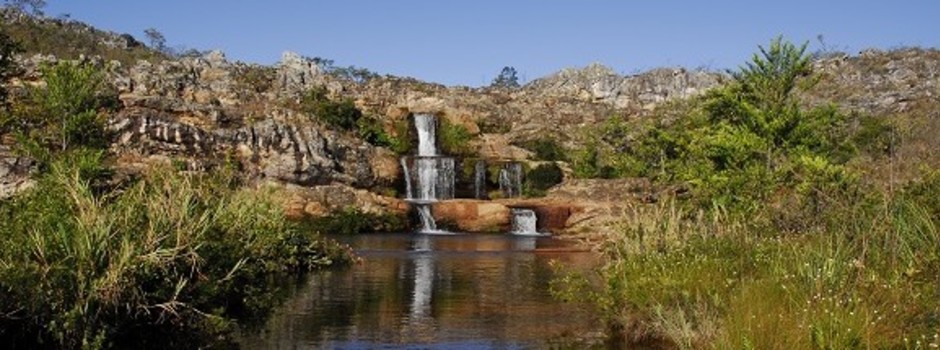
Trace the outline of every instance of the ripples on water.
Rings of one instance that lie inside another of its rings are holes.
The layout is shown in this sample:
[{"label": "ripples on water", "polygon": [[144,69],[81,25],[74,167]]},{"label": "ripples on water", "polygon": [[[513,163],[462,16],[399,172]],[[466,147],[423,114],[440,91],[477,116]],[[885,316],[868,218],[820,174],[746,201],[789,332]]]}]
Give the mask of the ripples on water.
[{"label": "ripples on water", "polygon": [[590,253],[574,251],[569,243],[554,238],[492,235],[470,235],[436,236],[405,234],[375,234],[336,238],[351,245],[363,259],[362,263],[349,268],[324,271],[312,274],[293,291],[293,296],[271,317],[264,331],[242,340],[247,349],[383,348],[542,348],[598,335],[598,326],[583,307],[559,302],[551,297],[548,284],[556,274],[549,264],[553,259],[572,269],[588,270],[595,259]]}]

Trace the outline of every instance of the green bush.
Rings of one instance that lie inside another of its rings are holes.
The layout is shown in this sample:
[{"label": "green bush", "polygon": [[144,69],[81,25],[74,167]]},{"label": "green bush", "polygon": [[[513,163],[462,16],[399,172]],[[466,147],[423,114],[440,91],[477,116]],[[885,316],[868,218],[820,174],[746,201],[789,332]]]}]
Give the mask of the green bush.
[{"label": "green bush", "polygon": [[116,105],[116,95],[105,83],[103,74],[99,68],[87,63],[76,63],[63,61],[53,65],[46,65],[40,68],[46,86],[31,88],[25,98],[14,103],[12,114],[5,123],[15,134],[19,135],[20,147],[25,149],[33,156],[40,159],[50,158],[47,153],[52,150],[62,151],[78,147],[106,148],[110,140],[104,128],[106,113]]},{"label": "green bush", "polygon": [[664,105],[646,124],[629,126],[622,118],[612,117],[592,132],[593,144],[577,153],[573,163],[575,175],[580,177],[635,176],[649,177],[663,183],[683,183],[690,186],[698,203],[709,207],[714,201],[740,209],[752,210],[766,203],[770,197],[798,186],[810,186],[815,189],[793,192],[800,195],[819,195],[820,189],[837,190],[844,183],[853,181],[844,168],[846,163],[856,155],[859,149],[883,147],[885,129],[863,119],[861,128],[851,126],[860,116],[843,114],[836,106],[826,105],[807,109],[802,107],[797,92],[814,81],[804,46],[798,47],[779,38],[763,49],[734,75],[734,81],[689,101]]},{"label": "green bush", "polygon": [[440,121],[437,133],[438,139],[441,149],[444,154],[458,156],[468,156],[473,154],[473,150],[470,146],[470,142],[473,137],[467,129],[461,125],[452,123],[446,118],[439,118]]},{"label": "green bush", "polygon": [[525,185],[526,196],[543,196],[548,189],[562,182],[565,176],[560,168],[555,162],[540,164],[527,172],[525,176]]},{"label": "green bush", "polygon": [[347,207],[323,217],[305,220],[304,224],[308,229],[321,234],[331,234],[346,235],[362,233],[383,232],[401,232],[405,230],[406,226],[405,218],[401,216],[397,216],[393,214],[380,214],[368,213],[354,207]]},{"label": "green bush", "polygon": [[521,143],[520,146],[535,153],[535,159],[542,161],[567,161],[567,155],[565,149],[559,145],[557,141],[553,138],[539,138],[537,139]]},{"label": "green bush", "polygon": [[272,277],[344,261],[347,252],[285,220],[281,195],[267,189],[238,189],[226,174],[184,175],[168,169],[154,170],[135,182],[116,189],[95,186],[106,181],[100,151],[71,150],[49,164],[49,172],[40,177],[37,186],[11,199],[0,201],[0,340],[14,348],[50,347],[65,349],[90,348],[127,348],[150,344],[175,347],[205,346],[220,336],[231,335],[236,321],[264,316],[279,302]]},{"label": "green bush", "polygon": [[301,109],[312,117],[329,125],[344,130],[352,130],[356,128],[360,119],[363,117],[362,113],[350,99],[342,99],[338,101],[331,100],[326,89],[322,87],[316,87],[309,90],[303,97],[301,101]]}]

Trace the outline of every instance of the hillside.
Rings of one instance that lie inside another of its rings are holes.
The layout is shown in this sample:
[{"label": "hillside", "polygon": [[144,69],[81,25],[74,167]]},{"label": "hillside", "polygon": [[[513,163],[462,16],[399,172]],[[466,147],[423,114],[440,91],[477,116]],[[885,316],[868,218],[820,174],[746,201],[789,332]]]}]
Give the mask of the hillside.
[{"label": "hillside", "polygon": [[[539,140],[555,140],[568,152],[584,147],[590,128],[617,114],[629,123],[668,114],[673,102],[695,96],[730,79],[725,73],[662,68],[625,77],[600,64],[566,70],[533,81],[519,89],[448,87],[407,78],[371,74],[359,79],[313,59],[287,52],[277,65],[263,66],[230,61],[219,51],[196,57],[169,57],[148,48],[129,35],[106,32],[69,20],[39,19],[6,10],[1,28],[22,45],[23,52],[16,57],[23,74],[7,83],[16,89],[42,81],[38,69],[43,62],[80,58],[105,69],[121,105],[109,118],[109,129],[115,134],[111,150],[125,169],[139,168],[149,162],[173,162],[194,170],[209,169],[234,156],[247,177],[306,186],[334,184],[346,189],[347,197],[374,203],[376,197],[363,191],[392,194],[402,181],[396,152],[388,142],[366,142],[360,129],[346,130],[332,126],[312,115],[303,98],[311,91],[323,88],[331,100],[349,100],[381,129],[381,136],[406,145],[409,138],[408,117],[415,113],[434,113],[466,131],[468,146],[454,151],[467,156],[494,159],[535,160],[532,150],[523,147]],[[910,171],[924,165],[937,166],[938,140],[934,138],[940,117],[940,52],[933,49],[907,48],[888,51],[868,50],[856,56],[832,53],[814,62],[820,81],[805,93],[807,102],[834,103],[846,110],[890,119],[908,132],[900,150]],[[2,193],[10,193],[25,182],[29,162],[4,150]],[[332,202],[330,208],[366,203]],[[378,202],[398,207],[394,200],[385,199]],[[9,137],[4,148],[11,148]]]}]

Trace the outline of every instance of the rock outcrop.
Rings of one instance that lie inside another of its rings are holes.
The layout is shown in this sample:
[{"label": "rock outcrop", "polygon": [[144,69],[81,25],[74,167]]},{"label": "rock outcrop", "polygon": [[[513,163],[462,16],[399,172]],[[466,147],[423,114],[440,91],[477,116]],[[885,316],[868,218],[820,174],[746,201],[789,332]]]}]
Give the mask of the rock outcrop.
[{"label": "rock outcrop", "polygon": [[31,159],[15,155],[7,146],[0,145],[0,199],[5,199],[15,194],[32,186],[34,182],[30,177],[34,170],[34,163]]},{"label": "rock outcrop", "polygon": [[579,69],[566,69],[554,74],[534,81],[527,85],[525,90],[538,96],[549,97],[566,97],[575,96],[583,100],[608,104],[619,109],[651,109],[658,104],[671,99],[692,97],[729,79],[725,74],[698,70],[690,71],[684,68],[660,68],[632,76],[621,76],[608,67],[596,63]]},{"label": "rock outcrop", "polygon": [[368,187],[374,184],[370,163],[371,153],[376,151],[364,142],[347,136],[313,127],[283,123],[268,119],[241,128],[208,130],[180,122],[171,115],[148,109],[127,109],[112,119],[109,129],[118,136],[113,147],[117,153],[145,158],[155,154],[181,158],[191,162],[196,169],[203,169],[217,165],[227,157],[234,156],[248,166],[247,172],[261,178],[270,178],[301,185],[320,185],[339,183],[360,187]]}]

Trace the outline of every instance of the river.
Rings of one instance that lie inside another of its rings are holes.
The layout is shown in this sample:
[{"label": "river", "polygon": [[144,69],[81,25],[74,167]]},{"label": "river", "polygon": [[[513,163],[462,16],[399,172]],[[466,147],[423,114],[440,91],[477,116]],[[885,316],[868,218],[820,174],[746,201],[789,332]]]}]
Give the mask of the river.
[{"label": "river", "polygon": [[587,271],[596,260],[592,253],[576,249],[572,242],[548,237],[527,237],[506,235],[420,235],[403,233],[354,235],[334,238],[351,246],[362,260],[351,267],[327,270],[310,274],[299,283],[291,285],[291,296],[272,316],[262,330],[241,339],[244,347],[250,349],[309,349],[332,348],[356,349],[435,348],[445,349],[490,348],[518,349],[525,348],[569,347],[578,348],[601,337],[600,327],[584,306],[561,302],[550,296],[550,282],[558,272],[551,262],[568,270]]}]

